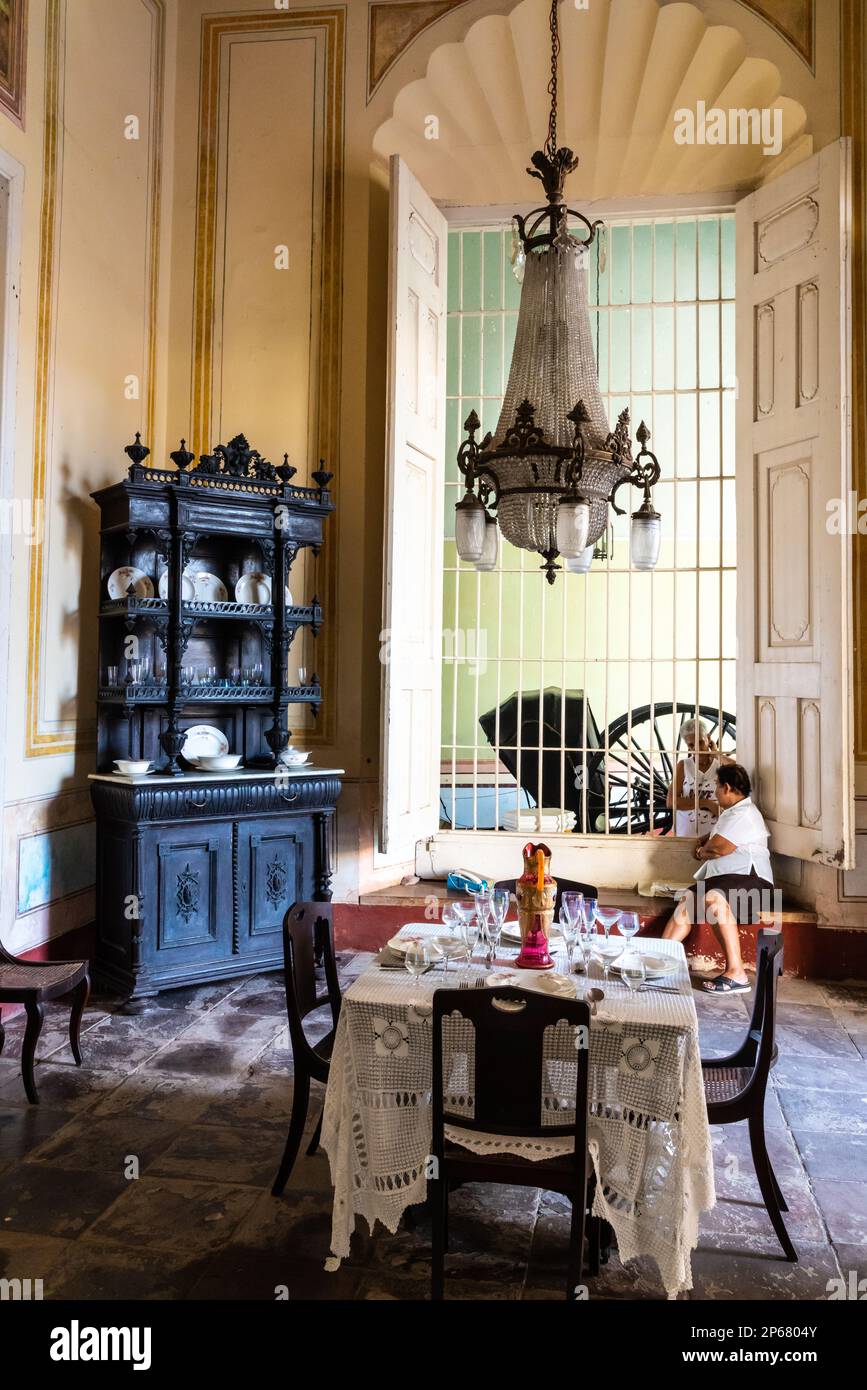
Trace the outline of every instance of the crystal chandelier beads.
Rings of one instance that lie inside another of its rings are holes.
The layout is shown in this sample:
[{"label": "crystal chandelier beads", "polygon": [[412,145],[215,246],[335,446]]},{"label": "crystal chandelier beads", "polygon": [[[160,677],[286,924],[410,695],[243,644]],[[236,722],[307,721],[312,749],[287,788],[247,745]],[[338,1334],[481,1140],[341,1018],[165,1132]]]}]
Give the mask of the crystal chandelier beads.
[{"label": "crystal chandelier beads", "polygon": [[464,425],[469,437],[459,447],[458,464],[468,488],[456,510],[456,548],[461,559],[489,569],[491,542],[485,551],[484,515],[494,517],[505,538],[517,547],[540,553],[549,583],[555,580],[560,556],[575,563],[603,535],[615,492],[627,480],[645,488],[645,503],[633,518],[632,547],[635,565],[652,569],[659,551],[660,520],[650,501],[650,487],[659,477],[658,463],[645,447],[649,435],[643,424],[636,435],[643,450],[633,463],[627,410],[622,412],[613,431],[609,427],[599,390],[590,326],[585,258],[600,225],[565,205],[564,180],[579,163],[570,149],[556,145],[559,36],[557,0],[551,0],[551,110],[546,148],[533,154],[529,174],[542,182],[548,202],[526,217],[515,216],[523,275],[519,316],[508,382],[496,431],[477,443],[478,418],[473,411]]}]

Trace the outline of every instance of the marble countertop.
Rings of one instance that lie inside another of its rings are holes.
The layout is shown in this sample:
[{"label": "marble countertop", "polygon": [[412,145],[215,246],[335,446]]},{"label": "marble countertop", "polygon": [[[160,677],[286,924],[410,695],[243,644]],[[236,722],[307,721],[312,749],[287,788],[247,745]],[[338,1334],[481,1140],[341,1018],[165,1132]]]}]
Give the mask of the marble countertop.
[{"label": "marble countertop", "polygon": [[191,770],[178,776],[150,773],[134,776],[117,773],[105,774],[89,774],[88,779],[110,783],[132,786],[170,785],[175,787],[187,784],[194,784],[246,780],[273,780],[279,773],[281,781],[314,776],[338,776],[344,774],[344,768],[324,768],[306,765],[302,768],[260,769],[240,768],[228,771],[208,772]]}]

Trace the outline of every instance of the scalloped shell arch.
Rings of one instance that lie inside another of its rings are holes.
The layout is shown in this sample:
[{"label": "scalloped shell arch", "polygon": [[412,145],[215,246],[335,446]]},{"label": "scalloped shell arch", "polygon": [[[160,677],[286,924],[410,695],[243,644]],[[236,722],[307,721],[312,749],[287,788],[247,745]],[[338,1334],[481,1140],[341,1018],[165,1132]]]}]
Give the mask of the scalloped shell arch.
[{"label": "scalloped shell arch", "polygon": [[[568,201],[749,188],[813,153],[804,106],[782,93],[779,68],[766,59],[751,55],[738,29],[711,23],[690,3],[657,4],[657,0],[595,0],[584,10],[565,0],[559,12],[562,44],[559,90],[559,143],[573,147],[581,162],[567,184]],[[376,131],[373,148],[382,157],[400,153],[432,196],[445,203],[480,204],[530,200],[534,195],[525,171],[532,151],[542,145],[547,127],[548,0],[522,0],[508,15],[489,15],[472,24],[462,42],[443,44],[432,52],[425,76],[400,89],[390,117]],[[760,143],[680,144],[674,138],[676,111],[698,109],[701,102],[707,110],[780,110],[781,153],[766,155]]]}]

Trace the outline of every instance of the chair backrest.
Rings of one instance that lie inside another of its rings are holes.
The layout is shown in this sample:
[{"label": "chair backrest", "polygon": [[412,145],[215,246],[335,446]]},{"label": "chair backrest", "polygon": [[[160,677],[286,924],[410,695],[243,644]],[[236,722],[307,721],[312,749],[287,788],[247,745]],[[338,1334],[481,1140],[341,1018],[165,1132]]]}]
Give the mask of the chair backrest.
[{"label": "chair backrest", "polygon": [[[585,897],[598,898],[598,892],[596,887],[585,883],[564,879],[557,879],[557,892],[555,900],[554,916],[556,921],[559,915],[563,892],[582,892]],[[516,879],[496,881],[495,888],[507,890],[514,896],[516,890]]]},{"label": "chair backrest", "polygon": [[[496,1134],[538,1137],[573,1136],[575,1141],[575,1161],[583,1163],[586,1145],[590,1008],[584,1001],[546,996],[538,992],[506,987],[475,991],[438,989],[433,997],[432,1153],[442,1157],[445,1124]],[[568,1025],[556,1044],[551,1034],[545,1035],[562,1022]],[[562,1117],[560,1123],[542,1124],[544,1113]],[[462,1105],[464,1097],[473,1104]]]},{"label": "chair backrest", "polygon": [[[783,974],[783,933],[763,928],[758,931],[756,941],[756,975],[753,1005],[748,1037],[757,1044],[761,1037],[765,1003],[765,993],[770,983],[774,1002],[776,997],[776,979]],[[760,968],[764,952],[772,950],[776,966],[775,972],[770,974]]]},{"label": "chair backrest", "polygon": [[756,996],[750,1030],[749,1039],[756,1047],[752,1074],[745,1089],[764,1092],[775,1052],[776,982],[782,971],[783,943],[782,933],[759,932],[757,943]]},{"label": "chair backrest", "polygon": [[[324,902],[296,902],[286,913],[283,924],[284,972],[288,1021],[294,1051],[309,1048],[301,1023],[309,1013],[327,1003],[330,1005],[335,1028],[339,1017],[341,998],[333,947],[332,905]],[[326,992],[319,992],[316,977],[316,959],[322,959],[326,984]]]}]

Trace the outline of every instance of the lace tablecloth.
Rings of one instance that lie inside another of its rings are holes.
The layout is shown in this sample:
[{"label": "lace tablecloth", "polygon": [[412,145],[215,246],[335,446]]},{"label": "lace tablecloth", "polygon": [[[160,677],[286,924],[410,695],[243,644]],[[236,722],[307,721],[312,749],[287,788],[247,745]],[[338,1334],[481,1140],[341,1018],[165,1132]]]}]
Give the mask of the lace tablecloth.
[{"label": "lace tablecloth", "polygon": [[[655,954],[676,956],[678,972],[665,982],[679,984],[682,995],[649,988],[634,995],[620,982],[596,980],[606,994],[591,1025],[589,1147],[597,1178],[594,1212],[608,1221],[615,1231],[621,1261],[652,1255],[669,1297],[692,1287],[690,1256],[697,1240],[700,1215],[715,1204],[712,1155],[701,1074],[697,1020],[683,948],[678,942],[654,939],[641,945]],[[431,995],[445,984],[441,967],[415,980],[404,972],[369,967],[345,993],[336,1036],[325,1103],[322,1142],[329,1156],[334,1192],[330,1270],[348,1255],[356,1217],[362,1214],[371,1228],[378,1219],[394,1234],[405,1209],[426,1199],[431,1139]],[[477,1151],[503,1150],[540,1160],[563,1151],[564,1139],[521,1141],[461,1130],[449,1136]],[[574,1062],[574,1042],[563,1031],[561,1069]],[[521,972],[520,987],[539,988],[539,972]],[[412,935],[442,930],[428,923],[402,929]],[[447,984],[455,989],[458,976],[453,966]],[[583,977],[576,977],[579,998],[583,991]]]}]

